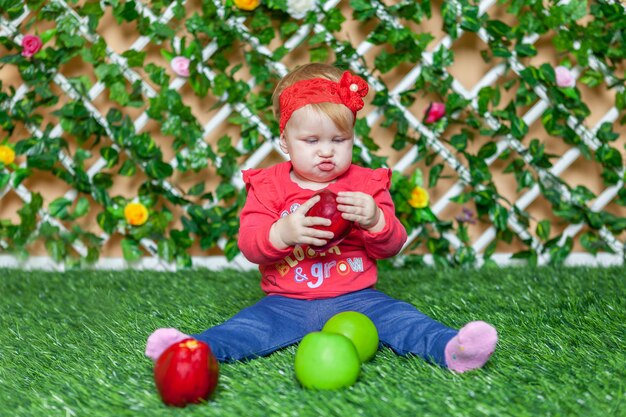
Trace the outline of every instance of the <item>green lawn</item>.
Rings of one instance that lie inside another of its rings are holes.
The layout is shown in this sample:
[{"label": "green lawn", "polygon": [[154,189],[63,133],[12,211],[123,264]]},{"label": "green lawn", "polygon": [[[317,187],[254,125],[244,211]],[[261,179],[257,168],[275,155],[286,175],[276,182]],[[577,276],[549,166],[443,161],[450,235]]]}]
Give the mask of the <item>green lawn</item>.
[{"label": "green lawn", "polygon": [[457,375],[416,358],[399,358],[389,350],[380,350],[373,361],[363,365],[360,378],[353,387],[337,391],[310,391],[300,388],[293,371],[294,346],[266,357],[244,363],[222,364],[219,387],[210,403],[180,409],[168,408],[161,403],[152,378],[152,362],[143,356],[146,337],[157,327],[176,327],[191,334],[217,324],[261,297],[257,272],[205,271],[162,273],[132,271],[47,273],[0,270],[0,416],[322,416],[611,416],[626,415],[626,269],[546,269],[514,268],[502,269],[437,271],[433,269],[384,271],[378,289],[410,302],[427,314],[455,328],[478,318],[493,323],[500,332],[500,342],[493,358],[483,370]]}]

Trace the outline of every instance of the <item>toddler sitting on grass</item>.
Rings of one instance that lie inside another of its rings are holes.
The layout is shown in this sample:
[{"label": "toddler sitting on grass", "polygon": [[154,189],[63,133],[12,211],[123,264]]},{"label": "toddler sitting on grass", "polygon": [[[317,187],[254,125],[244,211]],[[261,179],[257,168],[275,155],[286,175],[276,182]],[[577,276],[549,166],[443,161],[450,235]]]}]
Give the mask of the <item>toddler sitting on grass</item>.
[{"label": "toddler sitting on grass", "polygon": [[[457,331],[427,316],[410,304],[393,298],[375,289],[378,277],[376,260],[396,256],[408,238],[406,232],[396,215],[389,190],[391,174],[389,169],[369,169],[352,164],[355,118],[369,87],[362,78],[325,64],[309,64],[292,71],[280,81],[274,94],[274,108],[279,124],[281,149],[290,156],[290,160],[265,169],[250,169],[242,172],[247,192],[247,199],[240,218],[239,247],[248,260],[260,265],[261,285],[267,296],[221,324],[191,336],[208,344],[219,361],[237,361],[267,355],[286,346],[297,343],[308,333],[320,330],[328,319],[339,312],[356,311],[367,315],[376,325],[381,343],[400,355],[413,354],[459,373],[483,367],[494,351],[498,337],[494,327],[482,321],[470,322]],[[344,219],[355,222],[351,232],[340,242],[321,252],[314,249],[328,243],[334,234],[314,227],[330,225],[330,220],[320,217],[311,217],[306,214],[320,198],[314,193],[325,188],[338,195],[336,201]],[[176,329],[162,328],[149,335],[145,354],[154,360],[169,346],[189,336]]]}]

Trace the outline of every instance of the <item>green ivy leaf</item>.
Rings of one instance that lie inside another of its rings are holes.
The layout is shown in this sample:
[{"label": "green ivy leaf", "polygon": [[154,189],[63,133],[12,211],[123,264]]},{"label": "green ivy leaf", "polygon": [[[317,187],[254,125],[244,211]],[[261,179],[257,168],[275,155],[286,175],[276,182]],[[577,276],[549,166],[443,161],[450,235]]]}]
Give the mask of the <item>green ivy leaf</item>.
[{"label": "green ivy leaf", "polygon": [[312,48],[309,50],[310,58],[311,62],[326,62],[328,58],[329,52],[327,48],[328,47],[322,46],[320,47]]},{"label": "green ivy leaf", "polygon": [[324,25],[328,31],[333,32],[341,30],[341,25],[345,20],[345,18],[341,12],[340,8],[332,8],[326,12],[326,15],[322,21],[322,25]]},{"label": "green ivy leaf", "polygon": [[90,208],[90,204],[88,199],[84,197],[82,197],[78,199],[75,210],[72,216],[73,219],[79,218],[87,214]]},{"label": "green ivy leaf", "polygon": [[58,263],[62,262],[66,255],[66,249],[65,245],[62,241],[54,239],[50,239],[45,242],[46,249],[48,253],[53,260]]},{"label": "green ivy leaf", "polygon": [[503,207],[497,204],[493,204],[489,210],[489,213],[495,227],[500,230],[503,230],[507,228],[508,216],[508,211]]},{"label": "green ivy leaf", "polygon": [[373,6],[371,2],[366,0],[350,0],[350,5],[353,10],[353,17],[360,21],[365,21],[376,15],[376,10]]},{"label": "green ivy leaf", "polygon": [[618,110],[623,111],[626,107],[626,90],[622,90],[624,91],[617,92],[616,95],[616,106]]},{"label": "green ivy leaf", "polygon": [[68,207],[73,203],[71,201],[63,197],[60,197],[51,202],[48,209],[51,216],[64,220],[69,217]]},{"label": "green ivy leaf", "polygon": [[224,248],[224,254],[227,260],[229,261],[233,260],[238,253],[239,253],[238,244],[236,239],[229,239]]},{"label": "green ivy leaf", "polygon": [[436,185],[439,178],[440,177],[444,167],[443,164],[437,164],[430,169],[429,174],[429,188],[434,188]]},{"label": "green ivy leaf", "polygon": [[100,149],[100,155],[107,161],[106,168],[110,168],[118,163],[119,157],[119,152],[115,149],[111,147],[104,147]]},{"label": "green ivy leaf", "polygon": [[171,239],[160,239],[157,244],[158,252],[158,256],[162,259],[169,263],[173,262],[175,258],[176,250],[176,246],[175,242]]},{"label": "green ivy leaf", "polygon": [[599,162],[608,167],[619,168],[623,165],[621,153],[617,149],[613,148],[606,144],[603,144],[596,152],[596,158]]},{"label": "green ivy leaf", "polygon": [[528,131],[528,127],[522,118],[518,117],[515,115],[511,115],[511,134],[517,139],[521,141]]},{"label": "green ivy leaf", "polygon": [[533,250],[523,250],[516,253],[511,256],[512,259],[523,259],[527,261],[529,266],[536,266],[538,262],[538,258],[537,253]]},{"label": "green ivy leaf", "polygon": [[564,262],[567,257],[571,252],[573,245],[573,241],[571,237],[568,237],[564,245],[559,247],[559,246],[551,247],[549,253],[551,257],[550,264],[553,265],[560,265]]},{"label": "green ivy leaf", "polygon": [[165,179],[173,174],[173,170],[172,166],[160,160],[155,160],[153,159],[146,164],[145,171],[147,175],[155,179]]},{"label": "green ivy leaf", "polygon": [[496,154],[497,150],[497,144],[494,142],[488,142],[480,148],[480,149],[477,156],[481,159],[487,159],[491,157]]},{"label": "green ivy leaf", "polygon": [[4,187],[6,187],[10,180],[11,176],[9,173],[0,171],[0,190],[4,189]]},{"label": "green ivy leaf", "polygon": [[564,14],[566,16],[572,21],[575,21],[581,19],[587,15],[588,5],[586,0],[571,0],[559,6],[563,8]]},{"label": "green ivy leaf", "polygon": [[116,82],[111,85],[109,91],[109,95],[110,99],[118,103],[123,106],[127,105],[129,101],[129,95],[126,90],[124,83]]},{"label": "green ivy leaf", "polygon": [[548,220],[543,220],[538,223],[536,229],[537,236],[544,241],[548,239],[550,234],[551,226],[551,222]]},{"label": "green ivy leaf", "polygon": [[122,55],[122,57],[126,58],[128,67],[144,67],[144,61],[146,56],[146,52],[138,51],[132,49],[125,51]]},{"label": "green ivy leaf", "polygon": [[468,31],[473,32],[478,32],[481,27],[482,19],[478,16],[479,10],[479,6],[464,6],[463,11],[461,24],[461,28]]},{"label": "green ivy leaf", "polygon": [[468,141],[468,136],[466,132],[461,132],[463,133],[453,135],[450,140],[450,144],[458,151],[462,152],[463,150],[464,152],[467,147]]},{"label": "green ivy leaf", "polygon": [[191,187],[187,193],[189,195],[194,196],[198,196],[203,194],[205,190],[205,185],[204,181],[198,183]]},{"label": "green ivy leaf", "polygon": [[121,241],[121,245],[124,259],[128,262],[134,262],[140,260],[142,257],[142,252],[137,241],[128,238],[125,238]]},{"label": "green ivy leaf", "polygon": [[607,244],[603,241],[599,237],[596,233],[589,231],[584,233],[580,238],[580,242],[583,247],[589,252],[595,256],[599,251],[613,252]]},{"label": "green ivy leaf", "polygon": [[120,175],[130,177],[134,176],[134,175],[136,171],[136,167],[135,163],[131,160],[126,160],[118,172]]},{"label": "green ivy leaf", "polygon": [[150,25],[149,30],[150,36],[154,38],[157,43],[161,41],[167,40],[173,38],[176,33],[173,29],[166,25],[162,23],[157,21]]},{"label": "green ivy leaf", "polygon": [[535,47],[534,46],[530,44],[519,43],[515,46],[515,50],[516,54],[520,57],[532,57],[537,55],[537,51]]}]

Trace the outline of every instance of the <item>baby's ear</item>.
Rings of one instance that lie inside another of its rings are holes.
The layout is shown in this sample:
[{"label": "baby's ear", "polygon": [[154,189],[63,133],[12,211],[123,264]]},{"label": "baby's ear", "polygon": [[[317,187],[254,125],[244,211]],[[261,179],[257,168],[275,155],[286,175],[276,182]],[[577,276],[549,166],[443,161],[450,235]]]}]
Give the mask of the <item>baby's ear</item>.
[{"label": "baby's ear", "polygon": [[288,150],[285,136],[284,131],[280,134],[279,140],[279,144],[280,148],[283,152],[287,154],[289,153]]}]

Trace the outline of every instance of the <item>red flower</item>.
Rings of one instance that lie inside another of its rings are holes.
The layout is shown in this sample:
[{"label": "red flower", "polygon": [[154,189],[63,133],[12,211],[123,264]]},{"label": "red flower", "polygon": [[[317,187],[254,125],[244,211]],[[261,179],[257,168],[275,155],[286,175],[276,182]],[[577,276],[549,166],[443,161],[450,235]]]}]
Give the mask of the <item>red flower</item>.
[{"label": "red flower", "polygon": [[339,82],[339,96],[343,103],[345,105],[355,113],[364,107],[364,103],[362,98],[366,96],[368,92],[368,86],[367,82],[357,75],[352,75],[349,71],[345,71],[342,76]]},{"label": "red flower", "polygon": [[22,55],[25,57],[30,58],[40,50],[42,46],[42,41],[38,36],[30,35],[25,35],[22,39]]},{"label": "red flower", "polygon": [[425,123],[429,124],[437,121],[444,116],[446,111],[445,104],[440,102],[433,102],[425,111],[426,116]]}]

